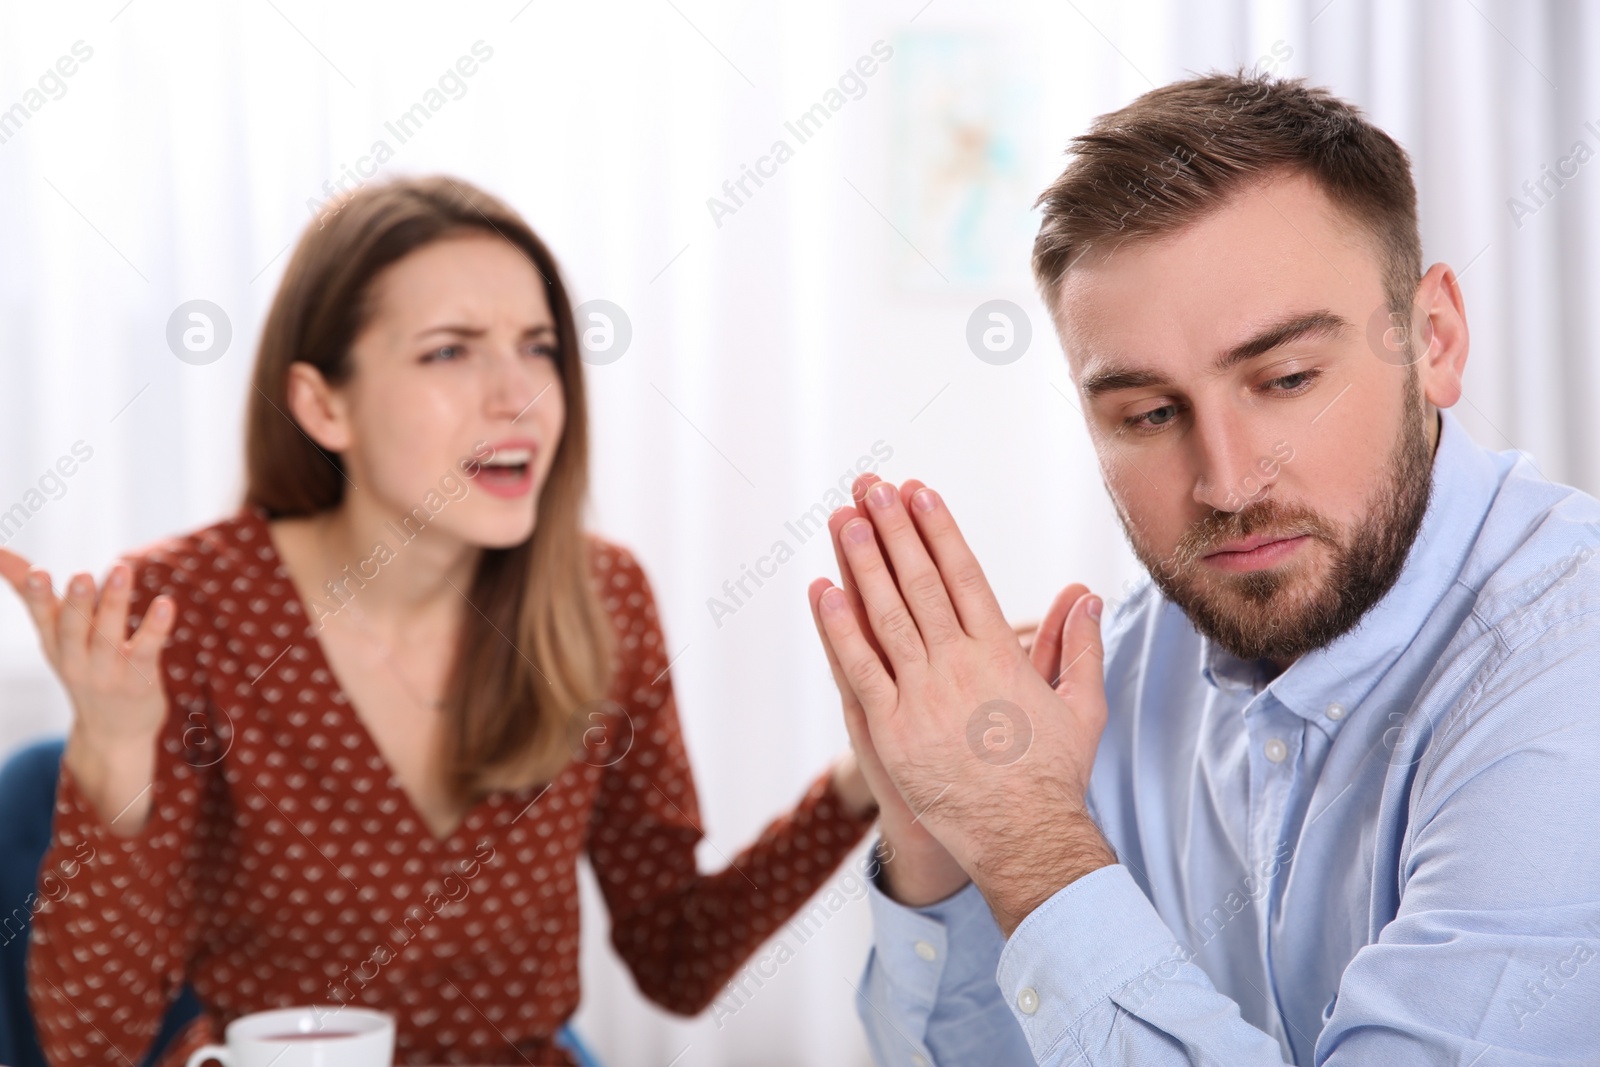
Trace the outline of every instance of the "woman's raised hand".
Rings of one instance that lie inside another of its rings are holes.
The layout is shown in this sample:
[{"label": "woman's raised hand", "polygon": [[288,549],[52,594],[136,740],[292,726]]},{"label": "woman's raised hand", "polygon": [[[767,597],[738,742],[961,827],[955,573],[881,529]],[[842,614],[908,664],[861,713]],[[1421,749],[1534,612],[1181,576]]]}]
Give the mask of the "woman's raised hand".
[{"label": "woman's raised hand", "polygon": [[170,596],[155,597],[135,633],[127,633],[133,569],[123,560],[114,564],[101,589],[88,572],[74,575],[63,598],[56,597],[49,574],[8,549],[0,548],[0,573],[16,590],[32,615],[45,655],[66,689],[74,709],[74,720],[64,759],[85,793],[116,832],[132,835],[143,823],[148,807],[147,790],[153,774],[155,740],[168,711],[160,662],[161,650],[174,625],[176,608]]}]

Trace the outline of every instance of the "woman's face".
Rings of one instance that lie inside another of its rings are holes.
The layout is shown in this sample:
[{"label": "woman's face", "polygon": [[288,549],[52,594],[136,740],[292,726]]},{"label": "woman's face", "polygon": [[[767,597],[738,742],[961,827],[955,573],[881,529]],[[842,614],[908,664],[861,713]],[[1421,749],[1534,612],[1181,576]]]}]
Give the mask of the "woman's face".
[{"label": "woman's face", "polygon": [[369,502],[415,529],[421,524],[481,547],[506,547],[528,539],[535,525],[538,495],[548,475],[565,422],[564,396],[556,359],[557,334],[541,275],[522,250],[497,236],[472,234],[435,241],[394,262],[373,280],[368,321],[352,345],[353,373],[333,401],[343,447],[323,443],[341,454],[350,478]]}]

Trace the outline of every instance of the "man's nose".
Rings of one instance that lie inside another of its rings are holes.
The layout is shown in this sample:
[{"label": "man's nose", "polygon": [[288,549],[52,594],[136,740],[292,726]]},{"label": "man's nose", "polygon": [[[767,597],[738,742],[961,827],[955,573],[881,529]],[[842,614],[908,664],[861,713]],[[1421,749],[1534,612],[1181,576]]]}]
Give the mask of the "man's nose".
[{"label": "man's nose", "polygon": [[1223,512],[1237,512],[1259,497],[1270,482],[1257,469],[1257,449],[1252,437],[1240,419],[1219,413],[1196,419],[1193,437],[1195,470],[1193,497],[1198,503]]}]

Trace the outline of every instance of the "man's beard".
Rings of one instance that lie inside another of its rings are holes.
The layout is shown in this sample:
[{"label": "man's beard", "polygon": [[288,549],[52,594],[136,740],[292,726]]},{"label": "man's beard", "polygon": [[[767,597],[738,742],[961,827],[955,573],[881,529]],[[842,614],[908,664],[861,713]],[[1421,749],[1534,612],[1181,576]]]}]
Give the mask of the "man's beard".
[{"label": "man's beard", "polygon": [[[1418,418],[1420,391],[1414,370],[1407,384],[1400,431],[1386,468],[1386,477],[1369,496],[1364,516],[1347,530],[1306,507],[1264,498],[1234,513],[1215,510],[1184,533],[1169,560],[1161,560],[1140,543],[1119,503],[1116,507],[1133,550],[1160,590],[1186,614],[1196,630],[1241,660],[1270,659],[1284,664],[1345,634],[1390,590],[1400,573],[1426,513],[1432,486],[1432,457],[1422,419]],[[1306,593],[1293,593],[1291,588],[1304,566],[1297,561],[1281,567],[1234,575],[1209,568],[1200,558],[1218,547],[1258,533],[1284,537],[1304,534],[1327,545],[1333,554],[1326,580]]]}]

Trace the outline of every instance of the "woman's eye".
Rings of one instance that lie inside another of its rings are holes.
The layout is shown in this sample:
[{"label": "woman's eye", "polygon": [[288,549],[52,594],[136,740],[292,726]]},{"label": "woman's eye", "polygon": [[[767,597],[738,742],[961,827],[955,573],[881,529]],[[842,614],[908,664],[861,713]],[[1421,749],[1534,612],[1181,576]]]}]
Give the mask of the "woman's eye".
[{"label": "woman's eye", "polygon": [[547,344],[532,344],[526,349],[527,353],[534,356],[555,360],[558,356],[558,351],[554,346]]},{"label": "woman's eye", "polygon": [[432,362],[444,360],[453,360],[463,354],[465,348],[455,345],[447,345],[434,350],[423,357],[423,362]]}]

